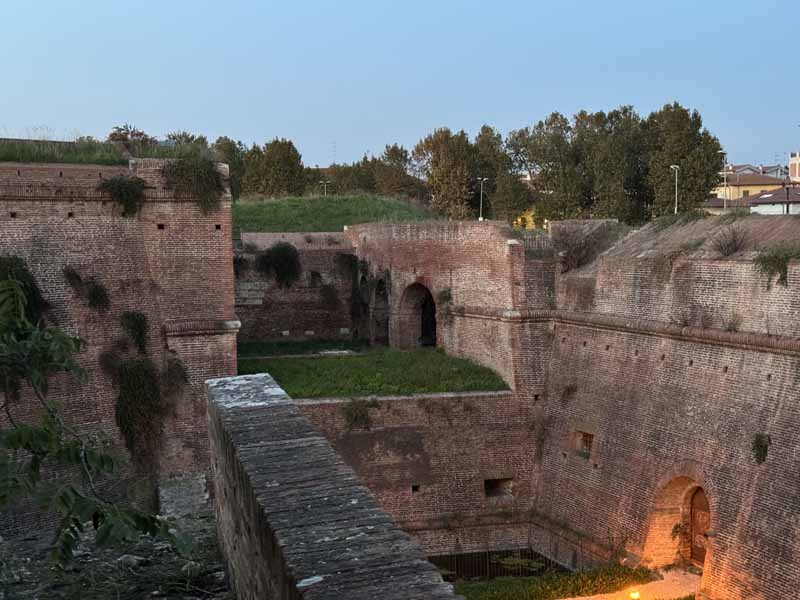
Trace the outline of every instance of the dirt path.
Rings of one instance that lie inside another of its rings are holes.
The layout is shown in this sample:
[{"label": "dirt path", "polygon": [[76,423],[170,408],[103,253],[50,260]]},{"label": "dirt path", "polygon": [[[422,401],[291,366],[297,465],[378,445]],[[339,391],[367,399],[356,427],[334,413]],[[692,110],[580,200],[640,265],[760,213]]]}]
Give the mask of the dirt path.
[{"label": "dirt path", "polygon": [[682,598],[696,593],[699,589],[701,576],[678,570],[672,570],[663,574],[663,579],[646,584],[627,588],[618,592],[598,595],[567,598],[560,600],[629,600],[630,592],[635,590],[639,591],[641,600],[670,600]]}]

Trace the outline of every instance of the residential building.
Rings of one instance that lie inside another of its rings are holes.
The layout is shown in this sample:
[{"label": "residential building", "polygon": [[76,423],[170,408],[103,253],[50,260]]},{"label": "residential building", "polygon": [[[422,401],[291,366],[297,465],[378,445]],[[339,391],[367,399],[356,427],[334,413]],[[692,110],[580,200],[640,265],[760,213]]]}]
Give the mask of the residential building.
[{"label": "residential building", "polygon": [[720,198],[730,201],[780,188],[785,183],[784,179],[769,176],[756,173],[752,173],[746,170],[735,173],[732,169],[725,172],[723,179],[718,187],[712,190],[712,194]]}]

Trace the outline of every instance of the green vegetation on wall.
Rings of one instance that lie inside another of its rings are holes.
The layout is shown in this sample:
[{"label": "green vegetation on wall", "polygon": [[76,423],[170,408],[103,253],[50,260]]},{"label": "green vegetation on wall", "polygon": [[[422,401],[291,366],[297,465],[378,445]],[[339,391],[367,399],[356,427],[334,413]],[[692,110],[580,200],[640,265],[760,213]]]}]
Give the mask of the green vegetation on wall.
[{"label": "green vegetation on wall", "polygon": [[301,278],[302,268],[298,251],[292,244],[285,242],[278,242],[258,255],[256,259],[256,268],[263,276],[273,277],[280,287],[288,288]]},{"label": "green vegetation on wall", "polygon": [[137,311],[126,311],[120,317],[120,323],[123,329],[134,343],[141,354],[146,354],[147,337],[149,327],[146,315]]},{"label": "green vegetation on wall", "polygon": [[754,266],[758,273],[766,279],[766,283],[767,289],[771,289],[774,280],[777,278],[777,284],[788,287],[788,263],[792,260],[800,260],[800,244],[794,243],[782,243],[761,252],[754,260]]},{"label": "green vegetation on wall", "polygon": [[369,430],[371,426],[370,409],[377,408],[378,404],[377,400],[371,399],[353,398],[344,403],[341,408],[346,424],[348,430],[361,429]]},{"label": "green vegetation on wall", "polygon": [[144,192],[146,185],[144,180],[136,176],[118,175],[110,178],[105,179],[98,184],[97,189],[110,197],[122,207],[122,217],[132,217],[138,214],[144,202],[145,197]]},{"label": "green vegetation on wall", "polygon": [[105,313],[110,306],[110,296],[106,288],[100,283],[93,278],[85,281],[76,269],[68,265],[63,268],[62,272],[67,283],[75,293],[77,297],[85,299],[89,307],[101,313]]},{"label": "green vegetation on wall", "polygon": [[189,155],[169,162],[161,169],[167,186],[180,195],[184,195],[194,198],[203,214],[209,214],[218,209],[221,197],[225,189],[222,175],[217,169],[215,162],[207,156],[200,154]]}]

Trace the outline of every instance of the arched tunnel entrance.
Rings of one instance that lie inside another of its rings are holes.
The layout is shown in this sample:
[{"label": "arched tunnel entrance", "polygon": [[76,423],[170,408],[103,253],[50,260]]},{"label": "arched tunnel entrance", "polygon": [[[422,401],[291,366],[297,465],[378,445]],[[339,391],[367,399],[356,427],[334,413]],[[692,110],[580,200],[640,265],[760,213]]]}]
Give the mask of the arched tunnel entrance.
[{"label": "arched tunnel entrance", "polygon": [[403,294],[398,313],[397,334],[397,346],[404,349],[419,347],[435,347],[437,343],[437,330],[436,305],[430,290],[419,282],[407,287]]}]

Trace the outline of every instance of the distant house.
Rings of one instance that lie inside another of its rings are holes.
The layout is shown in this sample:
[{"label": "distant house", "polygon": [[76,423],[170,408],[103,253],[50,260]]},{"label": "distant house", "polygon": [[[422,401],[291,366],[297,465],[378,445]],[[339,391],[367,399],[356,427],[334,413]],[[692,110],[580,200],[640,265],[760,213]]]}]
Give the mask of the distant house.
[{"label": "distant house", "polygon": [[780,188],[785,183],[785,179],[750,172],[748,168],[737,172],[730,168],[725,174],[723,180],[718,187],[711,191],[713,195],[726,200],[736,200],[743,197],[747,197]]},{"label": "distant house", "polygon": [[765,192],[749,198],[749,203],[751,212],[761,214],[775,215],[786,214],[800,214],[800,187],[791,186],[787,186],[776,190]]},{"label": "distant house", "polygon": [[789,177],[792,182],[800,182],[800,152],[793,152],[790,154],[789,167]]},{"label": "distant house", "polygon": [[764,175],[781,179],[786,179],[789,175],[789,168],[785,165],[778,164],[770,165],[760,165],[758,166],[748,163],[743,164],[729,165],[727,167],[728,174],[740,174],[747,173],[760,175]]}]

